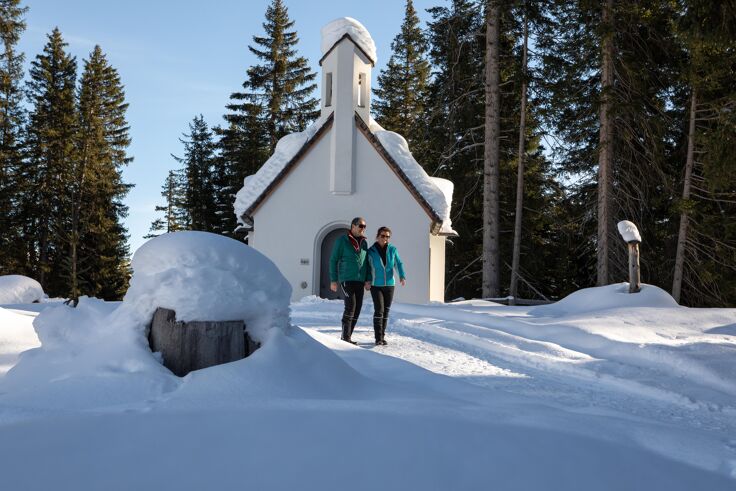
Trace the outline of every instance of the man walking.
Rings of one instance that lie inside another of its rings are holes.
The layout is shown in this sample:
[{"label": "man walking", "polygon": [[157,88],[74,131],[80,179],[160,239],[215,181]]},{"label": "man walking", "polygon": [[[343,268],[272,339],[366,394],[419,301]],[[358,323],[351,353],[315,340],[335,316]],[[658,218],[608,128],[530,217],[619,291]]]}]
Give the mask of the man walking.
[{"label": "man walking", "polygon": [[337,291],[339,282],[345,296],[345,302],[342,320],[342,334],[341,339],[352,344],[358,344],[351,339],[353,330],[357,322],[362,306],[364,289],[367,273],[367,242],[365,237],[366,221],[361,217],[356,217],[351,222],[351,227],[348,233],[338,238],[334,246],[330,259],[330,287],[333,292]]}]

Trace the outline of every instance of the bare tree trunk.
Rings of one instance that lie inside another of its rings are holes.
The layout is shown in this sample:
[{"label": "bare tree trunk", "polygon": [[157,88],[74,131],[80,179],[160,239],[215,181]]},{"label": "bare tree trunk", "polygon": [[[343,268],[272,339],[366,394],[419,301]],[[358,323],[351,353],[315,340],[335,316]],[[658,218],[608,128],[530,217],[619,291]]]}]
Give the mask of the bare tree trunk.
[{"label": "bare tree trunk", "polygon": [[520,257],[520,246],[522,230],[523,197],[524,189],[525,153],[525,137],[526,115],[527,93],[527,56],[528,34],[528,22],[525,11],[523,41],[522,78],[521,99],[519,136],[518,143],[518,158],[514,236],[511,278],[509,296],[511,297],[509,301],[509,305],[515,305],[518,288],[518,281]]},{"label": "bare tree trunk", "polygon": [[613,162],[613,130],[611,94],[613,86],[613,41],[612,22],[613,0],[606,0],[602,14],[603,35],[602,46],[602,69],[600,115],[600,138],[597,208],[598,213],[597,240],[597,286],[607,285],[609,281],[609,252],[608,231],[611,218],[610,214],[611,188],[611,173]]},{"label": "bare tree trunk", "polygon": [[499,175],[500,153],[500,96],[499,55],[499,8],[496,0],[488,0],[486,24],[485,106],[484,171],[483,220],[483,248],[482,293],[483,297],[497,297],[500,292],[499,210]]},{"label": "bare tree trunk", "polygon": [[[685,249],[687,238],[687,233],[689,218],[686,205],[681,212],[677,246],[672,291],[672,297],[679,303],[681,295],[681,289],[683,277]],[[691,96],[691,103],[688,136],[688,143],[682,199],[685,201],[690,198],[690,192],[692,172],[694,162],[695,130],[697,97],[696,90],[693,88]]]},{"label": "bare tree trunk", "polygon": [[46,273],[49,268],[48,264],[49,260],[48,255],[49,250],[48,237],[48,218],[43,218],[41,225],[41,232],[39,237],[38,278],[37,278],[39,282],[45,289],[49,287],[46,284]]}]

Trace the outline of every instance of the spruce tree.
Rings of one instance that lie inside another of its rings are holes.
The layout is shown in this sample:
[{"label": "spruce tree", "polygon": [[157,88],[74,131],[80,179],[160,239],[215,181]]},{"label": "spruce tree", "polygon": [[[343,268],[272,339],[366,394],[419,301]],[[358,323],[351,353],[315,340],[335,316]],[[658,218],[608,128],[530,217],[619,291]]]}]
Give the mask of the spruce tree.
[{"label": "spruce tree", "polygon": [[678,186],[681,190],[673,210],[679,217],[672,286],[672,296],[685,304],[715,306],[736,305],[736,209],[734,198],[736,194],[736,166],[732,157],[732,149],[736,136],[736,30],[732,23],[736,18],[736,8],[726,4],[721,5],[701,0],[691,0],[683,3],[676,32],[686,54],[682,69],[683,90],[682,105],[690,108],[682,113],[681,126],[687,121],[687,130],[683,132],[681,147],[686,151],[680,154],[682,183]]},{"label": "spruce tree", "polygon": [[184,207],[185,203],[184,190],[185,187],[182,170],[170,170],[162,187],[161,195],[165,201],[165,205],[157,205],[154,209],[158,212],[163,212],[164,216],[153,221],[149,233],[143,238],[151,238],[163,234],[188,229],[188,215]]},{"label": "spruce tree", "polygon": [[429,174],[450,179],[455,185],[452,208],[453,226],[460,236],[448,242],[447,283],[447,298],[480,296],[481,230],[483,140],[483,35],[484,19],[482,6],[467,0],[453,0],[449,6],[429,9],[431,16],[428,26],[429,53],[433,69],[425,118],[429,127],[424,165]]},{"label": "spruce tree", "polygon": [[[229,194],[234,195],[243,185],[245,177],[254,174],[267,159],[270,155],[264,127],[261,123],[261,107],[247,102],[242,104],[229,104],[227,107],[231,112],[223,116],[227,123],[225,128],[215,127],[215,132],[219,138],[217,142],[218,164],[220,176],[227,181],[226,185],[230,188]],[[218,199],[225,199],[225,196],[218,195]],[[232,200],[229,205],[232,210]],[[225,185],[224,181],[220,186]]]},{"label": "spruce tree", "polygon": [[2,50],[0,54],[0,230],[0,274],[25,273],[26,261],[23,254],[26,249],[23,245],[21,223],[18,204],[23,182],[18,176],[23,161],[22,142],[22,131],[25,121],[25,113],[22,105],[23,93],[21,84],[23,76],[23,66],[24,54],[16,52],[16,46],[25,27],[23,17],[28,7],[20,7],[20,0],[0,0],[0,36],[2,40]]},{"label": "spruce tree", "polygon": [[129,273],[127,266],[129,253],[126,229],[122,221],[127,215],[127,206],[122,202],[132,186],[123,182],[122,169],[132,160],[127,153],[130,140],[126,118],[127,105],[123,87],[116,69],[110,65],[100,47],[96,46],[85,62],[78,95],[79,117],[79,129],[76,140],[77,149],[72,182],[67,186],[70,199],[70,219],[67,233],[69,249],[67,273],[70,280],[70,295],[75,298],[74,292],[110,299],[119,299],[127,288]]},{"label": "spruce tree", "polygon": [[57,27],[49,36],[42,54],[37,55],[31,65],[27,90],[31,107],[27,131],[27,138],[29,157],[21,173],[28,186],[21,204],[26,236],[30,246],[28,252],[33,274],[50,295],[66,294],[66,284],[60,273],[62,260],[65,253],[64,246],[58,239],[58,232],[64,228],[68,210],[65,206],[64,198],[72,178],[71,171],[75,157],[75,137],[77,133],[78,121],[75,101],[76,59],[64,51],[66,45]]},{"label": "spruce tree", "polygon": [[427,41],[420,27],[418,17],[411,0],[406,1],[404,18],[400,31],[391,43],[392,53],[387,65],[377,77],[377,87],[373,90],[377,97],[371,105],[377,121],[386,129],[402,134],[406,139],[414,155],[421,164],[423,160],[426,131],[425,112],[429,86],[430,68],[427,56]]},{"label": "spruce tree", "polygon": [[[661,0],[615,2],[612,6],[584,1],[567,2],[561,0],[546,4],[548,22],[537,38],[537,50],[542,56],[540,84],[548,94],[542,108],[546,124],[559,144],[552,149],[561,172],[574,178],[568,187],[571,221],[575,222],[576,237],[571,240],[577,246],[577,267],[569,269],[576,277],[572,284],[592,285],[597,277],[600,283],[627,278],[628,265],[626,252],[614,224],[623,219],[633,220],[647,237],[647,247],[665,256],[666,236],[662,229],[662,217],[666,215],[672,191],[670,164],[671,142],[677,139],[672,123],[672,107],[678,107],[672,96],[678,93],[676,73],[680,55],[672,34],[673,3]],[[653,282],[667,274],[669,266],[655,254],[642,258],[642,273],[645,281]]]},{"label": "spruce tree", "polygon": [[249,49],[261,63],[250,67],[247,71],[247,79],[243,85],[244,91],[231,94],[231,100],[244,102],[241,109],[236,102],[232,107],[241,115],[254,114],[264,129],[269,155],[273,150],[278,140],[287,134],[297,131],[302,131],[318,114],[318,101],[313,96],[316,74],[310,70],[307,60],[303,57],[297,55],[295,47],[298,42],[297,32],[293,30],[294,21],[290,20],[287,9],[282,0],[273,0],[266,10],[266,20],[263,24],[265,35],[252,37],[256,46],[249,45]]},{"label": "spruce tree", "polygon": [[184,135],[186,139],[179,139],[184,145],[184,157],[174,157],[174,159],[183,166],[184,180],[184,207],[188,215],[188,224],[190,230],[211,231],[215,221],[215,191],[213,185],[213,170],[215,162],[215,146],[212,133],[202,115],[195,117],[189,125],[190,133]]}]

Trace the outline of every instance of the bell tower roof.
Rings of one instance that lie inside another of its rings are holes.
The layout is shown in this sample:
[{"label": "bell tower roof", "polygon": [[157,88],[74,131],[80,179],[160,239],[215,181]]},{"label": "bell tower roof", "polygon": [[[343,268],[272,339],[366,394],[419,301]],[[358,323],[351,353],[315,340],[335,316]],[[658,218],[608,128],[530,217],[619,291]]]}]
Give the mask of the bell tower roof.
[{"label": "bell tower roof", "polygon": [[320,60],[320,66],[333,50],[337,44],[346,39],[352,42],[370,62],[373,67],[377,60],[375,44],[370,34],[364,26],[358,21],[349,17],[344,17],[333,20],[321,29],[321,51],[323,56]]}]

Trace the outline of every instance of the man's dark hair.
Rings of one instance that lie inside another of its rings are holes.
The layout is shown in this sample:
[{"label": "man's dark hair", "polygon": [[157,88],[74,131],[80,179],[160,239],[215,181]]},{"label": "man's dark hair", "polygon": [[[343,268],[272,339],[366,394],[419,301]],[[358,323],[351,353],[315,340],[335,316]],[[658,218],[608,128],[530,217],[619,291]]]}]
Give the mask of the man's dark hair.
[{"label": "man's dark hair", "polygon": [[361,217],[354,217],[351,222],[351,226],[356,226],[360,224],[361,222],[362,221],[366,221]]}]

